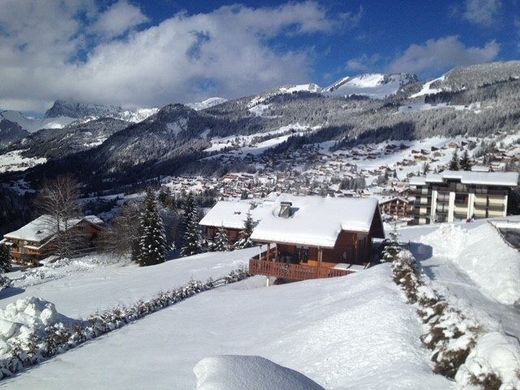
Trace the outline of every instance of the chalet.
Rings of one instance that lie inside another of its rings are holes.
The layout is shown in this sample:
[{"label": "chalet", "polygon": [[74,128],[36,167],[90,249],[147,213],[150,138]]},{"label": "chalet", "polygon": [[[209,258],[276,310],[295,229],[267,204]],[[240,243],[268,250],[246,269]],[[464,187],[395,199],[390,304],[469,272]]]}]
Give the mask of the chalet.
[{"label": "chalet", "polygon": [[380,200],[379,205],[381,213],[385,215],[390,216],[394,219],[401,219],[406,218],[413,217],[413,203],[407,199],[402,197],[393,197],[388,199]]},{"label": "chalet", "polygon": [[202,219],[198,224],[203,227],[206,238],[213,239],[219,229],[223,228],[227,235],[228,241],[232,244],[240,239],[240,233],[244,228],[248,213],[250,214],[254,224],[258,223],[267,209],[263,204],[258,204],[254,202],[241,200],[231,201],[218,201],[215,205]]},{"label": "chalet", "polygon": [[333,198],[329,197],[281,195],[269,205],[270,210],[263,217],[253,231],[252,240],[258,243],[267,244],[267,251],[250,260],[250,273],[288,280],[300,280],[345,275],[367,267],[371,263],[372,238],[384,238],[384,232],[377,200],[372,198]]},{"label": "chalet", "polygon": [[[12,260],[16,262],[37,265],[39,261],[55,252],[56,248],[55,240],[56,238],[56,233],[52,219],[49,215],[43,215],[15,231],[5,234],[1,243],[10,247]],[[99,233],[103,228],[103,221],[95,216],[92,215],[81,218],[72,219],[69,223],[69,229],[76,229],[81,240],[82,249],[90,247],[97,237]]]}]

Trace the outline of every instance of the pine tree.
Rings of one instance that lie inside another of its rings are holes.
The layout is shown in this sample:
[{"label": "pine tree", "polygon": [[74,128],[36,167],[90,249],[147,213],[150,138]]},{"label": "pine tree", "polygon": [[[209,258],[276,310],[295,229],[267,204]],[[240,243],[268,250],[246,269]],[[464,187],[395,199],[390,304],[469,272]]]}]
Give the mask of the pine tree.
[{"label": "pine tree", "polygon": [[164,262],[167,249],[165,233],[162,218],[159,212],[156,197],[152,190],[148,190],[144,202],[144,209],[141,216],[141,231],[142,233],[139,239],[139,252],[137,258],[139,265],[144,266],[152,265]]},{"label": "pine tree", "polygon": [[218,230],[216,236],[215,234],[214,242],[212,248],[213,251],[229,251],[230,247],[227,234],[226,231],[222,225]]},{"label": "pine tree", "polygon": [[181,254],[184,256],[189,256],[202,252],[202,247],[200,230],[198,225],[199,219],[198,214],[191,192],[186,199],[184,210],[184,226],[183,245],[181,249]]},{"label": "pine tree", "polygon": [[11,269],[11,260],[10,251],[9,247],[3,244],[0,244],[0,271],[3,272],[9,272]]},{"label": "pine tree", "polygon": [[465,171],[470,171],[472,166],[471,159],[470,161],[469,155],[467,150],[465,150],[462,157],[460,161],[460,169],[464,170]]},{"label": "pine tree", "polygon": [[450,161],[449,170],[456,171],[460,170],[458,154],[458,150],[456,148]]},{"label": "pine tree", "polygon": [[380,261],[383,262],[393,262],[401,250],[399,243],[399,232],[398,234],[395,224],[393,230],[389,234],[389,242],[385,246],[382,252],[382,257]]},{"label": "pine tree", "polygon": [[241,249],[244,248],[248,248],[254,246],[254,244],[251,238],[254,226],[254,222],[252,216],[250,212],[248,212],[247,215],[246,219],[244,222],[244,229],[242,230],[240,234],[241,236],[240,240],[236,243],[236,247]]}]

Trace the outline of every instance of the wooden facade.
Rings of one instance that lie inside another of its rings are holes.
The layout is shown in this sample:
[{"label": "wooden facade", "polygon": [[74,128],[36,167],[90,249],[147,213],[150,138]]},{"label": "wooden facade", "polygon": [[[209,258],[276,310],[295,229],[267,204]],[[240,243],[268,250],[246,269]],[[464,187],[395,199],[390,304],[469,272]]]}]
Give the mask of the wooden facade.
[{"label": "wooden facade", "polygon": [[[224,230],[227,236],[228,240],[229,243],[232,244],[236,243],[240,238],[241,233],[241,229],[229,228],[223,227]],[[218,230],[223,228],[222,227],[209,226],[205,226],[205,235],[207,239],[213,240],[217,234]]]},{"label": "wooden facade", "polygon": [[[25,265],[37,266],[39,261],[55,253],[57,248],[54,235],[41,241],[35,241],[20,239],[6,237],[2,242],[6,245],[10,248],[10,254],[13,262]],[[97,239],[102,228],[101,226],[83,220],[71,229],[72,233],[78,238],[75,242],[75,250],[79,253],[85,253],[91,251],[94,247],[95,240]]]},{"label": "wooden facade", "polygon": [[[338,235],[335,245],[331,248],[308,246],[286,243],[260,242],[267,245],[267,251],[249,260],[249,272],[254,275],[262,275],[294,281],[317,278],[344,276],[370,266],[372,253],[372,238],[377,237],[382,238],[384,236],[379,209],[374,214],[370,231],[366,232],[341,231]],[[340,266],[356,266],[350,270],[343,268],[335,268]]]},{"label": "wooden facade", "polygon": [[380,202],[380,210],[382,214],[388,215],[396,219],[405,218],[409,218],[413,217],[413,203],[406,199],[399,197],[394,198],[390,199]]}]

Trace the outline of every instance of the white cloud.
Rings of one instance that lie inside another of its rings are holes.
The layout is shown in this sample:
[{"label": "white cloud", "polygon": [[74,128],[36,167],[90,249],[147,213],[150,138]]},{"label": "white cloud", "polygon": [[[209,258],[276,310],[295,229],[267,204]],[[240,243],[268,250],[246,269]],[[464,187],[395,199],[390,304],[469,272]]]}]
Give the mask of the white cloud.
[{"label": "white cloud", "polygon": [[120,36],[132,29],[150,20],[143,14],[139,8],[130,4],[124,0],[120,0],[117,2],[110,6],[107,10],[100,14],[95,22],[91,27],[91,31],[108,39]]},{"label": "white cloud", "polygon": [[502,5],[501,0],[466,0],[463,15],[465,19],[472,23],[483,26],[488,27],[492,26],[495,22],[500,12]]},{"label": "white cloud", "polygon": [[[329,18],[325,9],[315,2],[289,3],[276,7],[253,8],[242,6],[224,6],[210,13],[191,15],[181,13],[141,31],[132,31],[123,38],[93,40],[92,31],[102,32],[107,37],[119,35],[141,23],[147,17],[126,2],[118,2],[103,13],[88,0],[74,0],[69,2],[29,0],[20,1],[12,0],[1,6],[0,29],[6,32],[6,36],[0,35],[0,60],[2,67],[0,74],[0,105],[5,107],[15,101],[22,107],[40,110],[52,100],[59,98],[127,105],[160,105],[178,101],[193,101],[212,95],[234,97],[263,90],[280,84],[307,81],[311,70],[310,55],[304,51],[279,53],[268,44],[270,40],[284,34],[329,33],[342,24],[343,20]],[[104,22],[108,15],[118,15],[110,21]],[[31,22],[22,22],[29,14]]]},{"label": "white cloud", "polygon": [[499,44],[494,40],[487,43],[482,47],[467,47],[455,35],[442,38],[429,40],[421,45],[413,44],[407,48],[403,54],[390,63],[388,69],[392,72],[410,72],[419,74],[424,73],[439,73],[455,66],[469,65],[479,63],[490,62],[496,58],[500,49]]},{"label": "white cloud", "polygon": [[353,58],[347,61],[346,68],[348,70],[356,72],[365,72],[373,70],[382,59],[380,55],[376,53],[369,56],[365,54],[359,57]]}]

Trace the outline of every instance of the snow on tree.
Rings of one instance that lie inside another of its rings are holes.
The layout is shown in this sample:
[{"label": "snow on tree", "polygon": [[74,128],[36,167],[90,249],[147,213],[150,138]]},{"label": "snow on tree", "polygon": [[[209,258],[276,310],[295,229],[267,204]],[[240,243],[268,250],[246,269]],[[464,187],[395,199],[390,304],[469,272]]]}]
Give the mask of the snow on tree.
[{"label": "snow on tree", "polygon": [[460,169],[464,170],[465,171],[471,171],[472,164],[471,161],[469,157],[468,150],[465,150],[462,157],[460,161]]},{"label": "snow on tree", "polygon": [[248,248],[254,246],[254,244],[251,238],[254,226],[254,222],[252,216],[250,212],[248,212],[246,218],[244,222],[244,228],[240,233],[241,238],[240,239],[236,244],[235,246],[240,249],[244,248]]},{"label": "snow on tree", "polygon": [[3,272],[9,272],[11,269],[11,265],[10,250],[8,246],[3,244],[0,244],[0,271]]},{"label": "snow on tree", "polygon": [[140,223],[141,229],[141,235],[139,239],[139,246],[137,258],[139,265],[144,266],[152,265],[164,262],[167,248],[165,233],[162,218],[159,212],[156,197],[152,190],[147,190],[144,205],[144,209],[141,215],[141,219]]},{"label": "snow on tree", "polygon": [[197,208],[196,208],[192,194],[190,193],[186,200],[184,208],[184,226],[183,245],[181,249],[181,254],[184,256],[190,256],[202,252],[202,241],[199,226],[199,217]]},{"label": "snow on tree", "polygon": [[455,149],[451,160],[449,166],[449,170],[457,171],[460,170],[459,160],[458,155],[458,151],[459,150]]},{"label": "snow on tree", "polygon": [[230,247],[228,238],[227,233],[224,227],[222,225],[217,231],[217,232],[213,241],[212,250],[215,251],[229,251]]},{"label": "snow on tree", "polygon": [[382,257],[380,261],[383,262],[393,262],[401,251],[401,248],[399,242],[399,234],[397,230],[395,224],[393,230],[389,234],[389,239],[382,252]]}]

